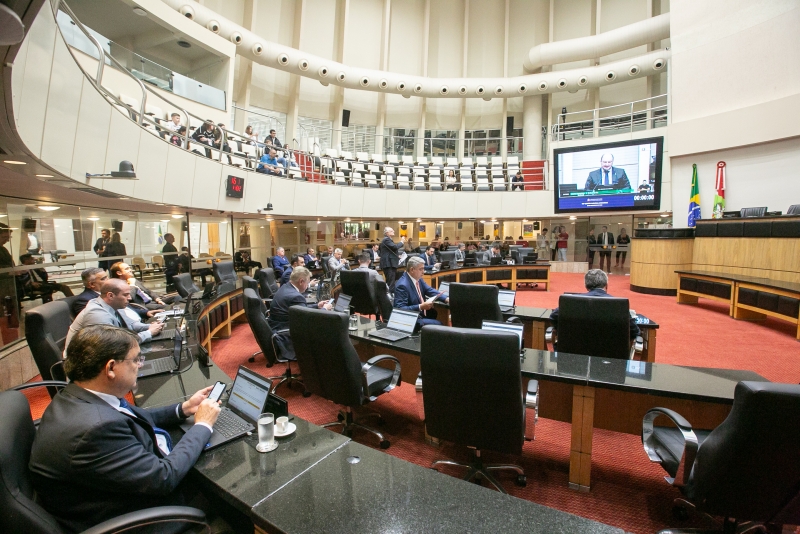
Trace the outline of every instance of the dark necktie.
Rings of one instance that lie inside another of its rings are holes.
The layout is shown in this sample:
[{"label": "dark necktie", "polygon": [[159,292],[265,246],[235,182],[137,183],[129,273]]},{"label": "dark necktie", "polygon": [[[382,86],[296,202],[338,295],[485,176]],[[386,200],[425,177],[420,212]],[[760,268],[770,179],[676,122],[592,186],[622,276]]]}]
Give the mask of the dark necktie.
[{"label": "dark necktie", "polygon": [[[160,428],[153,425],[150,425],[156,435],[162,435],[165,439],[168,451],[172,451],[172,441],[170,436],[165,430]],[[138,420],[148,424],[150,423],[140,418],[135,414],[131,408],[130,404],[123,398],[119,398],[120,408],[127,410]]]},{"label": "dark necktie", "polygon": [[606,185],[610,185],[609,176],[609,172],[610,171],[606,170],[604,172],[604,180],[603,184]]},{"label": "dark necktie", "polygon": [[118,326],[122,328],[129,328],[127,323],[122,316],[119,311],[120,310],[115,310],[115,314],[119,324]]}]

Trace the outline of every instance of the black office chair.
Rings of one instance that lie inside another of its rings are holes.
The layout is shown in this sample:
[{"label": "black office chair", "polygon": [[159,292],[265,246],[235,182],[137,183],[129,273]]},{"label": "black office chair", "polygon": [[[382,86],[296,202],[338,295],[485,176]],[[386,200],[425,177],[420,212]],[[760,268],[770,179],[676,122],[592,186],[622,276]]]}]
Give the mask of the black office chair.
[{"label": "black office chair", "polygon": [[173,282],[178,293],[183,298],[187,298],[194,293],[201,290],[194,283],[190,273],[183,273],[173,276]]},{"label": "black office chair", "polygon": [[367,315],[373,315],[380,316],[380,310],[376,294],[376,289],[374,285],[370,280],[370,273],[362,271],[347,271],[343,270],[340,274],[341,292],[352,297],[350,304],[351,309],[356,313]]},{"label": "black office chair", "polygon": [[498,296],[499,290],[496,286],[488,285],[457,283],[451,283],[449,287],[450,311],[450,319],[452,327],[480,329],[484,320],[493,321],[504,321],[498,302]]},{"label": "black office chair", "polygon": [[[66,380],[63,370],[63,353],[66,339],[72,319],[69,307],[63,300],[57,300],[42,305],[27,311],[25,315],[25,336],[37,367],[43,380]],[[52,388],[48,388],[51,398],[57,392]]]},{"label": "black office chair", "polygon": [[375,288],[376,296],[379,306],[382,321],[388,324],[393,308],[393,303],[389,296],[387,286],[385,280],[380,279],[375,281]]},{"label": "black office chair", "polygon": [[[0,393],[0,411],[3,415],[0,425],[0,517],[0,531],[12,533],[41,534],[61,534],[65,532],[55,518],[37,502],[28,467],[33,442],[36,432],[31,416],[30,406],[25,395],[18,390],[30,387],[47,386],[64,387],[66,382],[47,382],[24,384],[17,388]],[[173,506],[165,506],[131,512],[96,525],[87,531],[93,534],[106,534],[122,532],[133,528],[162,522],[183,523],[188,527],[199,525],[207,526],[205,512],[194,508]]]},{"label": "black office chair", "polygon": [[242,277],[242,286],[244,290],[248,288],[253,289],[257,294],[260,290],[258,281],[253,278],[246,275]]},{"label": "black office chair", "polygon": [[438,326],[426,326],[422,328],[420,364],[423,377],[424,407],[426,430],[430,436],[468,447],[471,452],[470,462],[465,464],[449,460],[433,461],[432,468],[442,464],[468,467],[465,481],[479,476],[486,479],[502,493],[507,493],[490,472],[496,470],[512,470],[517,473],[516,484],[526,486],[526,479],[523,469],[516,465],[486,465],[482,463],[481,450],[487,450],[516,455],[521,455],[525,428],[525,412],[520,376],[519,338],[514,334]]},{"label": "black office chair", "polygon": [[[552,327],[548,328],[548,341],[552,338],[556,351],[561,352],[601,357],[612,359],[630,359],[631,353],[630,324],[629,304],[628,299],[611,297],[607,298],[565,294],[559,297],[558,325],[554,334]],[[636,343],[641,345],[641,338],[637,337]]]},{"label": "black office chair", "polygon": [[214,278],[217,284],[225,282],[231,282],[235,283],[237,280],[237,276],[235,270],[233,261],[214,261],[212,264],[212,269]]},{"label": "black office chair", "polygon": [[786,214],[789,215],[800,215],[800,204],[794,204],[789,207]]},{"label": "black office chair", "polygon": [[742,208],[740,212],[740,217],[762,217],[766,214],[767,207],[750,207],[748,208]]},{"label": "black office chair", "polygon": [[[289,388],[295,381],[303,386],[303,381],[299,380],[300,375],[292,372],[291,361],[280,357],[275,342],[275,338],[278,333],[284,333],[288,331],[273,332],[266,318],[267,308],[255,289],[245,287],[243,294],[245,316],[256,340],[261,350],[253,354],[248,360],[251,364],[259,353],[263,354],[266,360],[266,367],[270,368],[276,363],[286,363],[286,372],[282,375],[267,377],[273,381],[280,379],[272,388],[274,392],[284,381]],[[310,392],[306,391],[304,386],[304,397],[310,396]]]},{"label": "black office chair", "polygon": [[255,273],[258,281],[262,298],[273,298],[279,287],[276,280],[273,268],[264,268],[259,270]]},{"label": "black office chair", "polygon": [[[353,409],[375,400],[380,395],[390,391],[399,385],[401,369],[399,361],[393,356],[379,355],[372,358],[366,363],[361,363],[349,337],[349,318],[347,314],[297,306],[292,306],[289,310],[290,331],[301,373],[307,390],[344,407],[340,412],[338,421],[322,425],[324,427],[343,425],[343,435],[351,436],[353,429],[358,428],[368,431],[380,439],[380,448],[385,449],[391,445],[383,434],[354,420]],[[394,361],[394,371],[375,364],[382,361]],[[370,413],[366,415],[380,417],[379,413]]]},{"label": "black office chair", "polygon": [[[763,382],[739,382],[735,390],[733,407],[725,420],[712,431],[695,430],[688,421],[674,411],[664,408],[652,408],[643,418],[642,440],[645,451],[652,462],[659,463],[669,475],[665,480],[680,489],[686,499],[676,499],[673,513],[678,518],[687,518],[689,507],[724,519],[721,531],[734,533],[737,528],[737,521],[752,521],[764,523],[797,525],[800,520],[800,385]],[[654,426],[655,419],[663,415],[677,427]],[[681,532],[670,528],[668,532]]]},{"label": "black office chair", "polygon": [[477,261],[476,252],[472,251],[473,252],[466,252],[465,255],[464,263],[463,264],[465,267],[470,266],[475,266],[478,264]]}]

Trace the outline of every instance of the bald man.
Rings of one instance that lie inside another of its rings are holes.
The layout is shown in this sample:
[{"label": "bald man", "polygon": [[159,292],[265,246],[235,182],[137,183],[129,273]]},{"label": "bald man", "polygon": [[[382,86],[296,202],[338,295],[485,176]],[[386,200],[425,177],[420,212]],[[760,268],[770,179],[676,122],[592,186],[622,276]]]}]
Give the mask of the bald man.
[{"label": "bald man", "polygon": [[601,168],[593,171],[589,174],[584,187],[585,190],[594,190],[600,187],[610,187],[616,189],[631,189],[630,183],[624,169],[613,166],[614,158],[613,154],[606,153],[601,156]]}]

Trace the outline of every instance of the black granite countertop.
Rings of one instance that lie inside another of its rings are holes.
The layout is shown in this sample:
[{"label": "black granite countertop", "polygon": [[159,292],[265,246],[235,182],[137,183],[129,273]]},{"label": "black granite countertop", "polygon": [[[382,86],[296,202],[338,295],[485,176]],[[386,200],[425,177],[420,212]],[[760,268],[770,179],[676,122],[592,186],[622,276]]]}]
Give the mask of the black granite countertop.
[{"label": "black granite countertop", "polygon": [[[252,509],[252,516],[255,522],[277,532],[342,534],[387,532],[396,533],[446,532],[461,533],[522,533],[529,534],[622,533],[622,530],[507,495],[401,460],[354,442],[348,442],[307,471],[293,480],[290,485],[266,499]],[[358,463],[349,463],[356,457]]]}]

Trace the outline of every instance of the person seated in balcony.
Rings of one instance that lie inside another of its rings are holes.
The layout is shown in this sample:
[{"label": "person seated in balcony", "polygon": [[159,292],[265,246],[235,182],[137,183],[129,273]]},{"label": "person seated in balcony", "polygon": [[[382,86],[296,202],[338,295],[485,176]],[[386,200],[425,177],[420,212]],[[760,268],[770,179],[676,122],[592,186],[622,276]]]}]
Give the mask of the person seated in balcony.
[{"label": "person seated in balcony", "polygon": [[215,148],[220,149],[225,152],[231,152],[230,146],[226,143],[222,144],[222,131],[225,127],[224,123],[218,123],[218,129],[215,129],[214,134],[215,137],[213,145]]},{"label": "person seated in balcony", "polygon": [[270,144],[275,147],[282,147],[283,145],[277,137],[275,129],[270,129],[269,134],[264,140],[265,144]]},{"label": "person seated in balcony", "polygon": [[248,140],[248,144],[255,145],[259,144],[258,141],[258,136],[254,133],[252,125],[247,125],[245,129],[244,135]]},{"label": "person seated in balcony", "polygon": [[170,117],[170,122],[165,123],[165,127],[171,131],[176,132],[182,127],[181,122],[181,117],[179,113],[173,112]]},{"label": "person seated in balcony", "polygon": [[178,130],[172,132],[168,139],[169,142],[180,147],[184,146],[183,145],[183,141],[186,133],[186,126],[180,126]]},{"label": "person seated in balcony", "polygon": [[[23,272],[19,278],[24,294],[32,296],[41,296],[43,303],[53,301],[52,294],[60,290],[67,297],[73,296],[72,290],[65,284],[48,281],[48,274],[46,270],[42,268],[38,268]],[[27,266],[36,264],[35,258],[30,254],[24,254],[19,257],[21,264]]]},{"label": "person seated in balcony", "polygon": [[451,190],[458,190],[459,188],[458,178],[457,178],[453,169],[450,169],[446,177],[446,189]]},{"label": "person seated in balcony", "polygon": [[213,122],[209,120],[207,121],[201,126],[195,129],[192,138],[199,143],[209,146],[214,146],[215,138],[215,130]]},{"label": "person seated in balcony", "polygon": [[512,191],[517,190],[524,191],[524,179],[520,170],[515,175],[511,180],[512,184]]},{"label": "person seated in balcony", "polygon": [[289,145],[285,143],[284,148],[284,157],[286,165],[293,167],[298,167],[298,165],[293,152],[289,150]]},{"label": "person seated in balcony", "polygon": [[277,158],[277,154],[275,148],[270,148],[268,153],[266,153],[261,157],[260,162],[255,172],[276,176],[282,176],[285,171],[285,160],[282,158]]}]

